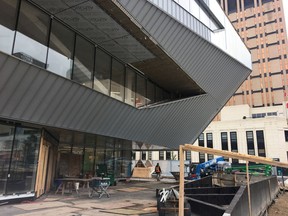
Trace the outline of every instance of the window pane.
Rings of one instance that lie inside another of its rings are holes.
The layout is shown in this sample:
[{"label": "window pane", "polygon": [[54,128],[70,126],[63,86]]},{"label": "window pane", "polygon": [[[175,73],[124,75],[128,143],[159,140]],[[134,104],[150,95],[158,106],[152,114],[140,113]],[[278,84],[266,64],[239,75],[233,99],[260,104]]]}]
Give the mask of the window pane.
[{"label": "window pane", "polygon": [[246,131],[246,136],[247,144],[248,154],[253,155],[255,155],[254,143],[253,132],[254,131]]},{"label": "window pane", "polygon": [[148,81],[147,82],[147,104],[150,104],[155,102],[155,86],[152,82]]},{"label": "window pane", "polygon": [[7,182],[7,178],[9,167],[10,157],[12,149],[12,145],[14,132],[14,127],[10,126],[2,125],[0,125],[0,153],[1,151],[0,158],[0,165],[1,163],[0,170],[0,195],[4,194]]},{"label": "window pane", "polygon": [[144,77],[143,76],[137,75],[136,88],[136,107],[140,107],[146,105],[146,81]]},{"label": "window pane", "polygon": [[110,96],[118,100],[123,101],[124,101],[124,80],[125,68],[123,64],[114,59],[112,59],[112,68],[111,87],[111,92]]},{"label": "window pane", "polygon": [[111,60],[111,56],[110,56],[101,50],[100,49],[96,49],[96,55],[95,68],[94,85],[94,89],[104,94],[109,95],[110,85]]},{"label": "window pane", "polygon": [[258,155],[264,157],[266,157],[265,148],[264,134],[263,130],[258,130],[260,131],[256,131],[257,142],[258,150]]},{"label": "window pane", "polygon": [[50,46],[48,54],[47,69],[57,74],[67,78],[71,79],[71,73],[73,61],[73,56],[74,39],[75,37],[73,32],[63,25],[55,20],[53,20],[51,29],[49,46]]},{"label": "window pane", "polygon": [[222,150],[228,150],[228,141],[227,132],[221,132],[221,138]]},{"label": "window pane", "polygon": [[11,161],[10,172],[10,176],[7,182],[7,194],[33,192],[35,186],[36,174],[38,158],[38,154],[40,139],[40,130],[36,129],[29,129],[25,128],[17,127],[15,131],[15,140],[13,146],[13,151]]},{"label": "window pane", "polygon": [[13,51],[13,55],[17,56],[23,60],[41,67],[45,68],[46,66],[47,45],[48,37],[48,32],[50,17],[46,14],[30,4],[25,1],[22,1],[20,11],[18,25],[18,31],[16,34],[15,46]]},{"label": "window pane", "polygon": [[83,38],[77,35],[76,40],[75,52],[74,61],[74,66],[72,79],[77,82],[88,87],[92,88],[92,77],[94,61],[94,45],[87,41]]},{"label": "window pane", "polygon": [[17,0],[3,0],[1,1],[0,2],[0,50],[9,54],[11,54],[14,36],[15,29],[16,17]]},{"label": "window pane", "polygon": [[130,104],[130,105],[135,106],[135,96],[136,78],[136,73],[132,70],[130,68],[126,68],[126,72],[125,95],[125,103]]}]

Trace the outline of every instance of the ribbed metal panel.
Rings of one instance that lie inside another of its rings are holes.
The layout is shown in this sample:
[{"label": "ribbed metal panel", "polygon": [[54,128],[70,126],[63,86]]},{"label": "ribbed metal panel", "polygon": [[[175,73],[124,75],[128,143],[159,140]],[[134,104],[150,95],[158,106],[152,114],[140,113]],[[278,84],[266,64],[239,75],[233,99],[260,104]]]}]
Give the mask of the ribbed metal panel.
[{"label": "ribbed metal panel", "polygon": [[224,52],[183,25],[178,21],[148,1],[142,0],[129,1],[127,0],[117,0],[133,17],[157,43],[185,72],[206,92],[214,98],[219,104],[224,105],[245,79],[250,73],[250,69],[246,67],[235,59],[229,56]]},{"label": "ribbed metal panel", "polygon": [[21,61],[15,57],[0,53],[0,118],[17,120],[41,125],[73,130],[89,133],[109,136],[150,143],[175,148],[182,143],[192,142],[210,121],[216,113],[220,106],[209,94],[144,109],[137,109],[116,100],[52,73]]}]

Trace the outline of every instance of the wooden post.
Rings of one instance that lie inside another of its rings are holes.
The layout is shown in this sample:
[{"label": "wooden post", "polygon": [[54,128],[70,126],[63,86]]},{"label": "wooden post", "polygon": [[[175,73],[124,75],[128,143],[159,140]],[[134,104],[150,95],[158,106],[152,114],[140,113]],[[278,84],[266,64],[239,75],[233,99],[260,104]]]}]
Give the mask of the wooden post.
[{"label": "wooden post", "polygon": [[184,150],[182,145],[180,145],[179,148],[180,166],[179,169],[179,195],[178,212],[178,216],[184,216]]},{"label": "wooden post", "polygon": [[249,171],[249,167],[248,165],[249,161],[246,161],[246,174],[247,182],[248,198],[249,214],[249,216],[252,216],[251,199],[250,194],[250,186]]}]

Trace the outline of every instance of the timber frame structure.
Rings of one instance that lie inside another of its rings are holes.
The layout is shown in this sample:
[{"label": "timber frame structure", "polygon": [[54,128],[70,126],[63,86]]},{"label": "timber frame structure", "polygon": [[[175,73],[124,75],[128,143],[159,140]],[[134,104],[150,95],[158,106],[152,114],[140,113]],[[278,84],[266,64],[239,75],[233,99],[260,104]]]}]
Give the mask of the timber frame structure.
[{"label": "timber frame structure", "polygon": [[[180,216],[184,216],[184,151],[194,151],[198,152],[211,154],[221,156],[237,159],[244,160],[246,161],[246,168],[248,171],[248,161],[266,164],[279,167],[283,167],[288,168],[288,163],[284,163],[273,161],[273,159],[255,156],[251,155],[243,154],[232,152],[227,151],[208,148],[197,146],[190,144],[179,145],[180,167],[179,192],[179,206],[178,215]],[[247,182],[248,196],[249,208],[250,216],[252,215],[251,206],[250,193],[249,172],[246,173],[247,177]]]}]

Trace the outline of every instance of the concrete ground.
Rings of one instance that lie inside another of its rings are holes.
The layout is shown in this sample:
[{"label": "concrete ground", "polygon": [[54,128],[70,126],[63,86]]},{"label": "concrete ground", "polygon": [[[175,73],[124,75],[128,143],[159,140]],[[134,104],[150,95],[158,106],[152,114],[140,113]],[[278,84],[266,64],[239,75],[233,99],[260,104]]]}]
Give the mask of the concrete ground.
[{"label": "concrete ground", "polygon": [[144,181],[135,179],[129,182],[118,182],[117,186],[113,186],[109,187],[108,191],[110,194],[110,199],[104,194],[100,200],[97,195],[96,195],[91,198],[88,197],[88,189],[80,188],[80,195],[78,195],[74,192],[70,193],[66,193],[62,196],[60,193],[56,195],[52,192],[44,195],[35,201],[24,202],[17,204],[4,205],[0,206],[0,215],[7,216],[51,216],[88,216],[92,215],[103,216],[121,215],[138,216],[142,215],[149,216],[158,216],[156,206],[156,188],[167,188],[177,184],[175,181],[170,179],[157,182],[154,178],[149,181]]}]

